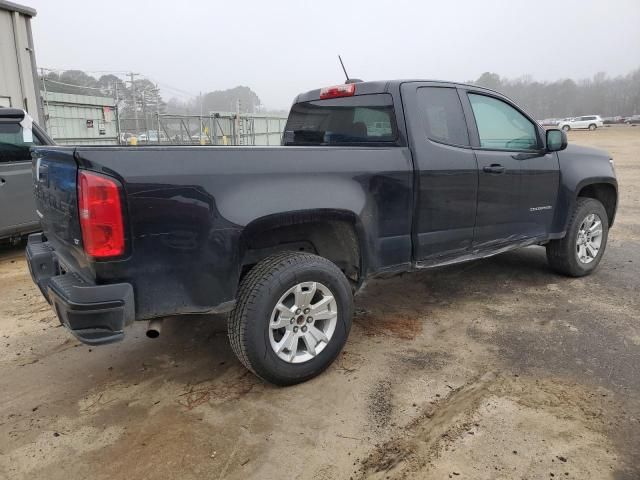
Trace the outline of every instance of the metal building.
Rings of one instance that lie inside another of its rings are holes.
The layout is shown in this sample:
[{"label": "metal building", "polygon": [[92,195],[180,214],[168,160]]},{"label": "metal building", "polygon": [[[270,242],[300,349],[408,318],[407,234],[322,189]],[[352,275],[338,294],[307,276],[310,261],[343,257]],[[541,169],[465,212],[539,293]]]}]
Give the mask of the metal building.
[{"label": "metal building", "polygon": [[44,124],[49,135],[59,144],[70,144],[79,145],[83,144],[112,145],[118,143],[117,112],[114,99],[109,97],[82,95],[41,91],[44,107]]},{"label": "metal building", "polygon": [[0,106],[25,109],[39,124],[42,117],[42,108],[39,96],[39,86],[30,20],[37,14],[34,9],[4,0],[0,0]]}]

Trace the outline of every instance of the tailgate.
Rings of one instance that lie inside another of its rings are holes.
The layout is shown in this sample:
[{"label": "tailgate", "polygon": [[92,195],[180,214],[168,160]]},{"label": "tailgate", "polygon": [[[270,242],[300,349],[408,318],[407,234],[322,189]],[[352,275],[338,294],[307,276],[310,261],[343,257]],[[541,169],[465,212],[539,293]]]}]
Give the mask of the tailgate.
[{"label": "tailgate", "polygon": [[79,220],[77,197],[77,164],[74,158],[75,147],[51,147],[37,147],[32,149],[34,193],[36,200],[36,207],[43,231],[48,240],[59,254],[70,261],[85,258],[82,249],[82,237]]}]

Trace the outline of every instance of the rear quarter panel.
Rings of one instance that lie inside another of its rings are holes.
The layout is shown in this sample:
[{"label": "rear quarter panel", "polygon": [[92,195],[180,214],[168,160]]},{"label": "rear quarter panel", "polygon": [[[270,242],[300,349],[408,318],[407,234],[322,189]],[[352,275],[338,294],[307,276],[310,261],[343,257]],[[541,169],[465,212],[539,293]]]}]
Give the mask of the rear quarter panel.
[{"label": "rear quarter panel", "polygon": [[413,172],[409,149],[401,147],[382,148],[344,147],[174,147],[100,148],[77,148],[76,157],[82,167],[116,176],[125,187],[131,247],[130,257],[117,262],[96,263],[96,279],[103,282],[128,281],[134,285],[139,319],[169,314],[210,311],[234,300],[240,274],[239,239],[246,226],[265,217],[290,212],[334,211],[353,216],[360,238],[360,249],[367,274],[411,261],[411,217]]}]

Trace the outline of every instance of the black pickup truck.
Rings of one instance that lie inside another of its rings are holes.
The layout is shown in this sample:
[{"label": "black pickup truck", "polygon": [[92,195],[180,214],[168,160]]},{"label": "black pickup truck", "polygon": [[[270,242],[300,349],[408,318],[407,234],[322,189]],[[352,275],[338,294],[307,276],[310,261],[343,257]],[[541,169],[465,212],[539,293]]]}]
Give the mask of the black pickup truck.
[{"label": "black pickup truck", "polygon": [[150,320],[148,335],[158,334],[162,317],[199,313],[228,313],[228,333],[233,350],[246,367],[265,380],[282,385],[297,383],[321,373],[336,357],[346,342],[352,319],[354,293],[372,276],[429,268],[486,257],[520,247],[544,244],[551,269],[566,275],[581,276],[591,273],[601,261],[616,211],[618,194],[613,162],[606,152],[568,145],[564,131],[545,130],[513,102],[494,91],[468,85],[430,81],[386,81],[343,84],[298,95],[291,109],[280,147],[139,146],[135,147],[35,147],[32,151],[36,202],[44,233],[30,236],[26,252],[32,276],[66,327],[81,341],[96,345],[121,340],[133,320]]}]

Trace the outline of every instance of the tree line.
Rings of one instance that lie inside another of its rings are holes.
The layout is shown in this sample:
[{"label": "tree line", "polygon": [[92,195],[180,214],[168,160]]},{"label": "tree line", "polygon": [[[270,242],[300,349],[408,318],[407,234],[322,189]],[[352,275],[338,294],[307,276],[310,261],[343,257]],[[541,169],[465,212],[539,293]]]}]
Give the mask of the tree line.
[{"label": "tree line", "polygon": [[125,80],[116,75],[106,74],[97,78],[81,70],[68,70],[60,72],[50,71],[40,77],[42,89],[51,92],[101,96],[117,99],[120,116],[125,119],[137,117],[141,119],[164,113],[178,114],[207,115],[211,112],[235,112],[239,109],[241,113],[254,113],[260,109],[261,102],[258,96],[250,87],[238,86],[230,89],[204,92],[187,100],[172,98],[165,102],[160,87],[150,80],[139,75],[129,76],[124,74]]},{"label": "tree line", "polygon": [[[538,119],[597,114],[604,116],[628,116],[640,114],[640,68],[626,75],[611,78],[601,71],[591,78],[582,80],[564,79],[550,82],[536,81],[530,76],[509,79],[492,72],[485,72],[477,80],[468,82],[501,92],[511,98]],[[118,109],[122,118],[145,117],[161,113],[207,115],[211,112],[229,112],[254,113],[262,109],[261,98],[248,86],[239,86],[229,89],[205,92],[186,100],[174,98],[165,101],[160,88],[149,79],[139,76],[131,82],[112,74],[95,77],[78,69],[59,72],[49,72],[40,78],[46,91],[103,96],[118,98]]]},{"label": "tree line", "polygon": [[525,76],[515,79],[508,79],[491,72],[485,72],[477,80],[468,82],[495,90],[511,98],[528,112],[538,119],[551,118],[559,118],[592,114],[604,116],[628,116],[640,114],[640,68],[624,76],[609,77],[603,72],[598,73],[591,78],[579,80],[565,79],[549,82],[536,81],[530,76]]}]

